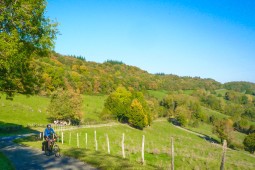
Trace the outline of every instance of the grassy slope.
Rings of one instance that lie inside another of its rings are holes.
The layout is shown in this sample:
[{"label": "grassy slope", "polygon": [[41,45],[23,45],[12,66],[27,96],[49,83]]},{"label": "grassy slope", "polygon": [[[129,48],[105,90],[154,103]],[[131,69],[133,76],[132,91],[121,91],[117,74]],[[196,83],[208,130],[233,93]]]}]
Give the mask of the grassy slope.
[{"label": "grassy slope", "polygon": [[84,100],[83,104],[84,116],[84,121],[85,123],[89,121],[96,122],[100,122],[101,120],[98,115],[100,114],[103,109],[105,100],[106,100],[107,96],[103,95],[98,96],[94,96],[84,95],[83,100]]},{"label": "grassy slope", "polygon": [[[99,152],[94,152],[93,136],[95,128],[81,130],[72,132],[72,144],[70,147],[67,139],[65,140],[65,144],[61,147],[67,155],[73,156],[100,167],[107,169],[107,167],[117,168],[125,165],[137,168],[141,167],[139,163],[141,154],[139,153],[141,144],[142,134],[144,134],[146,138],[146,154],[145,152],[146,165],[145,169],[166,168],[170,165],[170,136],[173,136],[175,140],[176,167],[180,167],[190,169],[196,169],[199,167],[203,169],[214,169],[218,168],[221,152],[221,148],[211,144],[196,136],[175,128],[172,125],[165,121],[166,122],[154,122],[152,126],[147,128],[143,131],[136,130],[122,125],[111,127],[96,128],[98,136],[99,148]],[[1,98],[0,102],[1,114],[0,121],[15,123],[25,125],[32,122],[42,123],[47,122],[46,115],[42,113],[47,110],[46,109],[49,99],[36,96],[28,98],[19,94],[12,102]],[[91,120],[100,121],[98,115],[101,111],[106,96],[86,96],[85,94],[84,99],[85,120],[89,119]],[[254,165],[254,158],[247,156],[242,152],[233,151],[229,151],[227,161],[228,159],[227,169],[248,169]],[[124,132],[126,136],[126,154],[128,159],[123,160],[121,157],[121,136]],[[215,137],[211,132],[211,127],[205,124],[198,128],[193,130]],[[105,134],[109,135],[111,146],[111,156],[107,154],[107,147],[105,139]],[[80,143],[82,148],[80,149],[73,149],[76,145],[76,134],[77,132],[82,135]],[[88,146],[88,150],[84,149],[85,145],[84,143],[85,133],[88,133],[89,141]],[[221,114],[207,109],[203,110],[208,114],[217,114],[223,117],[225,116]],[[27,144],[38,147],[40,147],[41,142],[28,142]],[[160,92],[158,96],[161,97],[165,95],[165,92]],[[40,113],[35,111],[35,110],[39,108],[43,111]],[[20,121],[11,118],[19,116]],[[30,116],[32,112],[34,114],[34,118]],[[69,137],[69,132],[64,136]],[[7,115],[11,112],[12,116]],[[39,121],[37,118],[41,116]],[[31,112],[31,107],[34,111]],[[27,111],[29,114],[25,114]]]},{"label": "grassy slope", "polygon": [[[126,169],[165,169],[169,168],[171,161],[171,148],[170,137],[174,137],[175,153],[175,165],[176,169],[219,169],[222,151],[222,149],[219,145],[212,144],[197,136],[177,128],[165,120],[163,121],[157,121],[142,131],[131,128],[126,125],[119,125],[110,127],[92,128],[81,129],[72,131],[64,131],[64,144],[59,144],[63,152],[61,153],[78,158],[103,169],[117,169],[125,167],[129,167]],[[253,169],[254,165],[254,157],[251,156],[244,152],[228,150],[226,160],[226,169]],[[142,135],[145,135],[145,157],[146,165],[144,166],[140,165],[141,157],[141,147]],[[125,133],[125,145],[126,159],[122,159],[121,146],[122,133]],[[111,154],[109,156],[107,153],[106,134],[108,134],[110,141]],[[23,142],[23,144],[29,145],[40,148],[41,141],[37,142]],[[94,137],[95,129],[97,133],[98,149],[97,153],[95,150]],[[88,133],[88,144],[87,149],[85,149],[85,133]],[[77,132],[80,137],[80,149],[77,148]],[[71,143],[69,146],[69,136],[71,132]]]},{"label": "grassy slope", "polygon": [[35,123],[40,124],[47,124],[46,109],[50,100],[47,98],[36,96],[27,97],[24,95],[18,95],[16,96],[15,96],[13,101],[7,100],[3,98],[0,99],[0,113],[1,117],[0,118],[0,122],[5,123],[11,123],[26,126],[29,124]]},{"label": "grassy slope", "polygon": [[150,95],[160,100],[161,100],[167,95],[167,91],[159,91],[151,90],[147,90],[147,91],[149,94]]},{"label": "grassy slope", "polygon": [[[0,125],[4,123],[9,123],[21,125],[26,126],[26,125],[35,123],[40,124],[46,124],[48,123],[47,116],[47,107],[50,101],[50,99],[45,97],[33,96],[27,97],[23,95],[19,95],[15,96],[13,101],[7,100],[3,98],[0,99]],[[83,97],[84,101],[83,103],[84,119],[88,121],[88,120],[93,121],[100,121],[100,119],[98,115],[100,114],[103,108],[104,102],[107,96],[94,96],[84,95]]]}]

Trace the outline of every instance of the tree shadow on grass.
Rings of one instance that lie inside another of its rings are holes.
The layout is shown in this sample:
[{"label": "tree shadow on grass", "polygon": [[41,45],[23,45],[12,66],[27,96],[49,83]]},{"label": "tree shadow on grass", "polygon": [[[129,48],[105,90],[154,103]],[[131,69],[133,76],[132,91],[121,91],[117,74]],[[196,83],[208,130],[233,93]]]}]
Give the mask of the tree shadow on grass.
[{"label": "tree shadow on grass", "polygon": [[[211,143],[214,143],[219,144],[221,143],[217,140],[205,134],[194,131],[190,129],[182,128],[187,130],[193,132],[197,134],[201,134],[196,136],[198,136],[198,137],[203,139]],[[175,126],[181,127],[180,123],[174,118],[170,118],[169,117],[168,122],[173,124]]]},{"label": "tree shadow on grass", "polygon": [[211,143],[214,143],[219,144],[221,143],[217,140],[207,135],[203,134],[201,134],[205,136],[198,136],[201,138]]},{"label": "tree shadow on grass", "polygon": [[8,123],[1,121],[0,122],[0,137],[7,136],[14,136],[23,134],[32,133],[39,133],[39,132],[28,127],[25,127],[21,125],[12,123]]},{"label": "tree shadow on grass", "polygon": [[142,165],[141,163],[130,161],[129,159],[125,159],[120,156],[112,155],[108,154],[98,151],[93,151],[82,148],[72,148],[64,151],[64,155],[76,158],[81,160],[96,167],[100,169],[117,169],[115,170],[124,169],[158,169],[158,167],[151,165]]}]

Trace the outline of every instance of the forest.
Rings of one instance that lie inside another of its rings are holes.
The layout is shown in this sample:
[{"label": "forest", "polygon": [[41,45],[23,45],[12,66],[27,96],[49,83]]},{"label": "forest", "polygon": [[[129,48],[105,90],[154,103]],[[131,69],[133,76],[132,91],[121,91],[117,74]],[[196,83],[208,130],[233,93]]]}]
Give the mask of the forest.
[{"label": "forest", "polygon": [[130,66],[125,64],[120,61],[116,61],[108,60],[103,63],[98,63],[86,61],[84,57],[64,56],[56,53],[52,53],[50,58],[47,57],[38,59],[34,61],[36,65],[37,71],[36,75],[40,76],[38,81],[43,82],[42,85],[37,87],[37,93],[44,95],[50,94],[59,87],[67,88],[71,88],[80,93],[93,94],[108,94],[116,89],[119,85],[123,85],[125,87],[131,87],[139,91],[148,90],[165,90],[169,91],[176,90],[185,90],[198,89],[202,88],[206,90],[212,90],[219,89],[224,86],[220,83],[212,79],[204,79],[197,77],[182,77],[170,74],[151,74],[134,66]]}]

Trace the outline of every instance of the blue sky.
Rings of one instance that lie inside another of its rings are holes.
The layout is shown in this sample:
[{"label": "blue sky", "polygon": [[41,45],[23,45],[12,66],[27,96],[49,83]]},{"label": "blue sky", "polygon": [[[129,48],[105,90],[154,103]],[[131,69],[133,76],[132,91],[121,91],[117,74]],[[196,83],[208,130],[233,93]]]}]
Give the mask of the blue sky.
[{"label": "blue sky", "polygon": [[136,66],[151,73],[156,73],[175,74],[181,76],[197,76],[203,78],[212,78],[222,83],[232,81],[244,81],[255,82],[255,0],[223,0],[219,1],[211,0],[102,0],[48,0],[47,11],[46,16],[60,23],[59,28],[60,34],[56,40],[55,51],[61,54],[68,55],[81,55],[85,57],[87,61],[93,61],[101,63],[109,59],[121,61],[129,65]]}]

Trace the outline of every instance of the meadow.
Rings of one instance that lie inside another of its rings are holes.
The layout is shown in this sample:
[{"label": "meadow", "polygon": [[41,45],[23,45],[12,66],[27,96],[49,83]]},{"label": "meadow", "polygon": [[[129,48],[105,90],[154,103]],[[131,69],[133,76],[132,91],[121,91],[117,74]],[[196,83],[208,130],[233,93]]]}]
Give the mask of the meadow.
[{"label": "meadow", "polygon": [[[62,154],[77,158],[102,169],[119,169],[125,167],[128,169],[169,169],[171,165],[171,136],[174,140],[175,169],[217,169],[220,167],[222,151],[222,147],[217,144],[211,143],[200,137],[178,128],[177,128],[166,120],[162,119],[154,122],[151,126],[144,129],[143,131],[132,128],[124,124],[119,124],[107,127],[85,128],[74,130],[63,131],[64,136],[63,145],[61,142],[61,132],[59,132],[60,139],[59,144]],[[228,149],[226,159],[226,169],[254,169],[254,157],[245,152]],[[20,143],[38,148],[41,148],[41,141],[34,141],[30,140],[21,140]],[[145,135],[145,164],[141,165],[141,158],[142,136]],[[122,149],[121,145],[123,132],[125,135],[125,160],[122,156]],[[106,135],[108,135],[110,143],[110,154],[108,154]],[[97,152],[95,145],[95,130],[96,132],[96,139],[98,147]],[[77,133],[79,137],[79,149],[77,145]],[[87,145],[86,142],[86,133],[87,135]]]},{"label": "meadow", "polygon": [[[29,96],[17,94],[13,100],[6,100],[3,95],[0,99],[0,127],[9,126],[17,126],[22,125],[20,126],[24,127],[17,132],[5,133],[0,133],[0,136],[7,136],[16,134],[21,133],[26,133],[30,132],[34,130],[41,131],[45,128],[48,123],[52,123],[47,118],[48,113],[47,112],[47,108],[50,102],[50,98],[46,97],[36,96]],[[104,102],[107,96],[95,96],[83,95],[83,107],[82,109],[84,113],[83,116],[83,123],[86,124],[90,123],[94,124],[103,123],[99,115],[103,108]]]},{"label": "meadow", "polygon": [[[125,124],[116,123],[111,126],[97,127],[92,127],[86,126],[80,129],[63,131],[64,137],[63,145],[61,142],[61,137],[59,143],[62,154],[77,158],[102,169],[119,169],[125,167],[128,169],[169,169],[171,165],[171,136],[174,140],[175,169],[218,169],[221,162],[222,147],[217,144],[211,143],[202,138],[197,135],[187,132],[174,126],[165,119],[158,119],[153,122],[151,126],[145,128],[143,131],[132,128]],[[47,124],[47,107],[50,100],[49,98],[34,96],[27,97],[23,95],[16,95],[13,101],[0,99],[0,125],[13,124],[21,125],[25,127],[30,124]],[[107,96],[94,96],[84,95],[83,107],[84,113],[84,123],[88,125],[88,122],[97,124],[103,122],[100,118],[100,114]],[[255,165],[254,161],[255,157],[247,152],[228,149],[226,160],[226,169],[253,169]],[[204,134],[219,140],[216,135],[212,133],[212,126],[205,124],[201,124],[196,128],[188,127],[190,130]],[[38,140],[38,134],[34,138],[30,138],[19,140],[17,142],[40,149],[42,140]],[[145,135],[145,164],[141,165],[141,156],[142,136]],[[203,112],[209,115],[213,114],[220,118],[226,117],[225,115],[203,107]],[[123,132],[125,135],[125,151],[126,159],[122,157],[121,143]],[[164,92],[148,92],[160,98],[167,94]],[[32,130],[42,131],[45,127],[30,126]],[[110,142],[110,154],[108,154],[106,135],[108,135]],[[98,151],[95,150],[95,130],[97,135]],[[245,136],[236,132],[237,133],[240,144]],[[77,146],[77,132],[79,137],[79,149]],[[85,140],[86,133],[87,134],[87,146]]]}]

